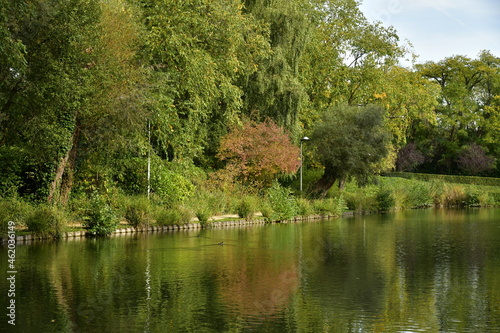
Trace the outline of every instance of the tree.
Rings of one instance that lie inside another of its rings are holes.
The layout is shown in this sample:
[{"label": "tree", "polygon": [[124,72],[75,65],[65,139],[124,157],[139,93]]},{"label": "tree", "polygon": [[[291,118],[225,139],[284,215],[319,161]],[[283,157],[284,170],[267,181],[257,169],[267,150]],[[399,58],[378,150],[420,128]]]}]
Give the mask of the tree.
[{"label": "tree", "polygon": [[234,179],[248,185],[258,188],[270,187],[277,174],[292,174],[296,172],[300,164],[299,159],[300,152],[298,147],[294,146],[291,142],[289,136],[279,127],[271,120],[262,123],[258,123],[251,121],[246,123],[242,126],[234,126],[228,134],[221,139],[221,143],[217,157],[227,163],[225,171],[234,176]]},{"label": "tree", "polygon": [[487,155],[484,149],[476,143],[472,143],[472,144],[465,146],[460,153],[457,159],[458,168],[467,175],[475,176],[485,174],[489,172],[494,169],[495,165],[495,161],[492,157]]},{"label": "tree", "polygon": [[146,40],[142,52],[145,64],[150,70],[147,106],[151,111],[152,137],[155,150],[159,155],[174,161],[194,161],[203,166],[211,165],[205,159],[213,158],[221,136],[227,133],[228,126],[238,122],[243,103],[242,98],[243,92],[237,82],[240,77],[250,75],[257,70],[257,60],[268,52],[268,44],[265,37],[266,31],[253,17],[242,12],[242,3],[237,0],[221,1],[199,0],[178,1],[164,0],[141,0]]},{"label": "tree", "polygon": [[397,63],[398,58],[406,53],[405,48],[399,45],[399,38],[392,27],[386,28],[377,23],[371,23],[364,16],[359,7],[359,2],[354,0],[315,0],[316,14],[313,18],[314,30],[311,35],[301,68],[306,84],[308,94],[315,109],[322,111],[344,102],[350,105],[369,104],[386,70]]},{"label": "tree", "polygon": [[244,112],[253,119],[257,121],[263,121],[268,118],[295,134],[297,130],[298,120],[307,100],[307,95],[301,80],[299,68],[311,27],[308,16],[312,9],[308,1],[300,0],[293,1],[283,0],[264,1],[260,0],[245,0],[245,7],[249,14],[255,17],[264,25],[269,27],[268,41],[271,52],[257,62],[258,70],[248,75],[242,76],[240,80],[243,91]]},{"label": "tree", "polygon": [[409,143],[397,152],[398,154],[396,164],[396,171],[410,172],[414,171],[414,169],[424,162],[425,156],[419,151],[414,143]]},{"label": "tree", "polygon": [[317,156],[324,167],[324,173],[312,188],[312,195],[324,197],[337,180],[341,184],[350,178],[356,178],[361,184],[376,171],[376,163],[380,162],[387,154],[390,141],[390,136],[384,125],[385,109],[372,105],[361,107],[342,105],[325,114],[315,127],[311,136],[311,143],[315,146]]},{"label": "tree", "polygon": [[410,140],[417,142],[422,151],[432,152],[432,156],[429,156],[428,171],[433,172],[453,172],[457,166],[455,162],[463,146],[474,142],[495,152],[498,146],[498,141],[492,138],[496,136],[497,118],[496,96],[500,95],[500,60],[484,50],[477,59],[472,59],[462,56],[455,56],[446,58],[438,62],[429,62],[416,66],[417,73],[428,80],[437,84],[440,89],[434,112],[437,120],[435,123],[427,122],[414,123]]},{"label": "tree", "polygon": [[22,14],[10,16],[10,30],[14,39],[20,41],[24,47],[25,70],[19,70],[17,66],[11,66],[16,81],[15,88],[2,96],[2,111],[5,116],[1,122],[3,138],[0,144],[2,153],[7,152],[10,157],[15,153],[20,165],[15,171],[20,180],[19,191],[21,195],[29,195],[52,202],[67,202],[76,177],[84,183],[95,178],[109,180],[109,168],[118,152],[123,155],[137,147],[137,132],[144,129],[146,121],[137,99],[136,87],[142,86],[140,68],[134,62],[137,35],[129,9],[123,0],[112,0],[101,3],[95,0],[43,0],[35,2],[21,2],[25,9]]}]

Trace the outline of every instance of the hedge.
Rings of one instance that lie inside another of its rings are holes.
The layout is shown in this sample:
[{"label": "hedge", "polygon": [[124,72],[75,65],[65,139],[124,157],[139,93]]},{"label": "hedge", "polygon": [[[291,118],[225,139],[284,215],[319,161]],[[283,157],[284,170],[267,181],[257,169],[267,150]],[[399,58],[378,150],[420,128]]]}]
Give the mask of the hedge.
[{"label": "hedge", "polygon": [[448,183],[463,184],[477,185],[488,186],[500,186],[500,178],[485,177],[471,176],[447,175],[433,174],[411,173],[399,172],[384,173],[382,176],[387,177],[395,177],[425,181],[441,180]]}]

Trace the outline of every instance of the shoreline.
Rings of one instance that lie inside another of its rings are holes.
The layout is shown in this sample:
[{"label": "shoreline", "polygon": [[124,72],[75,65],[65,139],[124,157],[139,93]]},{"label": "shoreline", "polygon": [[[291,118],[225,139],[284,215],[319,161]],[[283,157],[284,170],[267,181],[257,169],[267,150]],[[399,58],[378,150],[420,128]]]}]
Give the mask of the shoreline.
[{"label": "shoreline", "polygon": [[[172,232],[213,228],[221,228],[237,226],[248,226],[269,224],[292,223],[333,219],[353,216],[355,212],[347,211],[340,216],[330,215],[313,215],[301,217],[296,217],[290,220],[276,221],[267,222],[263,219],[255,219],[247,221],[243,219],[226,221],[219,221],[215,220],[206,225],[199,223],[188,223],[180,225],[151,226],[120,228],[112,232],[109,236],[113,237],[126,234],[149,233],[158,232]],[[81,238],[94,238],[89,232],[82,230],[76,231],[63,232],[59,238],[55,238],[50,236],[40,236],[32,234],[20,235],[15,236],[16,244],[28,244],[34,241],[54,241],[62,239]],[[9,239],[9,235],[0,237],[0,244],[6,244]]]}]

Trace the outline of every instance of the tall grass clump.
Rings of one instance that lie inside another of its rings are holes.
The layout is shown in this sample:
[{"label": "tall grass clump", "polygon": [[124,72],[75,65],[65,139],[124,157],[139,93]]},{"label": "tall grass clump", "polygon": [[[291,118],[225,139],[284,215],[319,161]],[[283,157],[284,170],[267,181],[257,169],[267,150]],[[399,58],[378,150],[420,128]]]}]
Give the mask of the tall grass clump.
[{"label": "tall grass clump", "polygon": [[67,219],[65,214],[62,210],[55,206],[51,205],[40,205],[32,211],[33,212],[27,216],[26,223],[29,231],[38,236],[43,237],[47,237],[60,238],[63,234]]},{"label": "tall grass clump", "polygon": [[245,196],[239,200],[236,207],[236,211],[239,217],[244,219],[248,221],[253,219],[255,213],[256,213],[258,205],[258,201],[256,197],[251,195],[246,195],[248,196]]},{"label": "tall grass clump", "polygon": [[153,215],[154,208],[152,204],[148,198],[144,196],[137,197],[132,197],[126,205],[125,214],[125,219],[134,227],[142,227],[152,225],[155,221]]},{"label": "tall grass clump", "polygon": [[429,187],[427,184],[420,182],[412,182],[406,189],[406,193],[407,193],[406,197],[407,201],[406,202],[406,206],[412,208],[421,208],[430,206],[432,204],[433,200],[431,196],[431,192]]},{"label": "tall grass clump", "polygon": [[314,212],[320,215],[328,216],[330,215],[337,216],[341,216],[344,211],[348,209],[346,202],[344,199],[343,195],[336,198],[328,198],[316,200],[313,203],[313,208]]},{"label": "tall grass clump", "polygon": [[466,201],[467,197],[464,187],[462,185],[454,184],[450,184],[442,182],[432,182],[432,194],[435,206],[440,207],[460,207],[465,206]]},{"label": "tall grass clump", "polygon": [[348,209],[356,212],[377,211],[377,203],[375,195],[370,195],[367,193],[359,192],[354,193],[345,193],[345,199]]},{"label": "tall grass clump", "polygon": [[174,225],[182,225],[186,224],[190,222],[193,216],[192,211],[188,208],[184,206],[179,205],[171,208],[160,208],[155,211],[155,216],[156,224],[161,226]]},{"label": "tall grass clump", "polygon": [[202,226],[206,226],[210,223],[210,219],[212,216],[211,210],[207,204],[202,204],[195,210],[195,215]]},{"label": "tall grass clump", "polygon": [[194,214],[197,218],[201,225],[209,225],[211,217],[220,213],[224,212],[227,206],[227,199],[224,194],[218,191],[212,192],[202,188],[200,188],[195,194],[187,203],[191,208]]}]

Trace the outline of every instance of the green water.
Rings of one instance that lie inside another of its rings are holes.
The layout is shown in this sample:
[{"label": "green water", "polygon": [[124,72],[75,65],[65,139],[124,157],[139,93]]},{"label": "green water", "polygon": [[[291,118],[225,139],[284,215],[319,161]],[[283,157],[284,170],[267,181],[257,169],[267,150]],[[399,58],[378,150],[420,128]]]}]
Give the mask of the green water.
[{"label": "green water", "polygon": [[0,285],[3,312],[0,331],[15,332],[457,332],[500,332],[500,209],[459,211],[432,210],[400,212],[379,216],[365,216],[318,222],[266,225],[220,229],[125,235],[102,240],[79,239],[16,245],[16,327],[7,324],[7,250],[4,245],[0,250],[3,275]]}]

